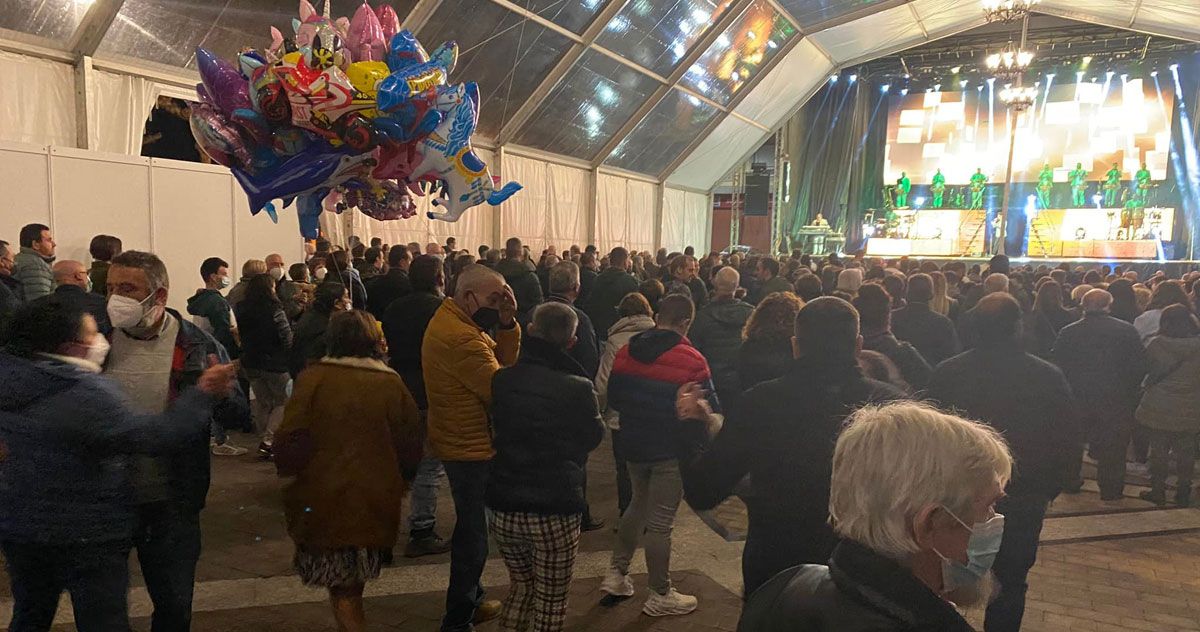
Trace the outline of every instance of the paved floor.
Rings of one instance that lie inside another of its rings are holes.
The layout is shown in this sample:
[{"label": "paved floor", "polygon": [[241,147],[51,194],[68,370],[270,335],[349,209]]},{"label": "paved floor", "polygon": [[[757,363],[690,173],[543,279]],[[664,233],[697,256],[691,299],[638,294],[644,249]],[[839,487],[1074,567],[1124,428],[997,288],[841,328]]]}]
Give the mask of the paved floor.
[{"label": "paved floor", "polygon": [[[1025,631],[1200,630],[1200,509],[1160,509],[1136,499],[1142,479],[1132,473],[1126,499],[1113,503],[1101,502],[1090,481],[1082,494],[1059,497],[1044,530],[1038,564],[1031,574]],[[273,467],[248,457],[214,459],[213,485],[202,521],[205,540],[196,587],[194,630],[204,632],[334,630],[323,592],[303,588],[290,569],[291,544],[287,537]],[[734,631],[740,608],[740,535],[745,529],[744,507],[734,501],[702,519],[686,507],[681,509],[674,536],[673,576],[680,590],[700,597],[698,612],[683,618],[653,619],[639,614],[645,591],[644,565],[637,559],[633,569],[638,596],[608,609],[599,604],[597,587],[607,566],[614,536],[609,528],[583,535],[567,623],[568,630]],[[445,555],[415,560],[401,558],[368,588],[367,613],[373,630],[433,631],[441,615],[449,558]],[[615,518],[615,494],[609,448],[605,444],[590,461],[590,492],[594,514],[612,523]],[[150,605],[133,559],[134,585],[130,600],[135,630],[149,630]],[[508,587],[503,564],[492,555],[483,579],[491,597],[503,597]],[[453,525],[453,509],[444,485],[437,530],[447,536]],[[8,621],[11,608],[7,579],[0,576],[0,630]],[[69,604],[64,600],[55,630],[73,630]],[[979,611],[967,614],[977,626],[982,622]],[[254,445],[250,437],[237,437],[242,445]],[[717,525],[730,539],[718,535],[710,525]],[[494,631],[494,623],[480,628]]]}]

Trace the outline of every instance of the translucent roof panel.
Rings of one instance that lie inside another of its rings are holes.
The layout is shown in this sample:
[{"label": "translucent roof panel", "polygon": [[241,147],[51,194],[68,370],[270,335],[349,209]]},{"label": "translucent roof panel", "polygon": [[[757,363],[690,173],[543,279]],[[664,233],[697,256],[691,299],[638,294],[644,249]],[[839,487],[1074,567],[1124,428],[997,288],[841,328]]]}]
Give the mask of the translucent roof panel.
[{"label": "translucent roof panel", "polygon": [[693,141],[720,112],[717,108],[689,94],[673,89],[651,111],[615,149],[604,163],[609,165],[633,171],[657,175]]},{"label": "translucent roof panel", "polygon": [[[909,46],[913,46],[925,42],[925,36],[914,18],[911,8],[907,4],[871,14],[867,16],[811,35],[815,43],[826,51],[839,64],[859,60],[865,60]],[[973,12],[962,15],[964,23],[977,18],[977,14]]]},{"label": "translucent roof panel", "polygon": [[429,51],[445,40],[456,39],[460,50],[458,63],[451,77],[452,81],[476,81],[479,85],[482,99],[478,133],[495,138],[506,121],[528,98],[545,75],[571,46],[569,39],[519,15],[490,2],[478,0],[444,0],[419,33],[419,39]]},{"label": "translucent roof panel", "polygon": [[534,13],[576,33],[582,33],[590,23],[595,16],[606,5],[606,0],[514,0],[515,3]]},{"label": "translucent roof panel", "polygon": [[1190,31],[1194,40],[1195,25],[1200,24],[1200,4],[1193,0],[1182,2],[1178,0],[1143,0],[1135,16],[1133,28],[1143,28],[1149,31],[1159,31],[1167,33],[1182,31]]},{"label": "translucent roof panel", "polygon": [[65,46],[86,12],[89,3],[80,2],[76,0],[5,0],[0,15],[0,27],[46,38]]},{"label": "translucent roof panel", "polygon": [[[222,2],[212,2],[145,0],[126,0],[101,44],[98,52],[125,55],[169,65],[195,67],[195,47],[202,46],[224,57],[232,59],[243,47],[261,48],[270,44],[270,26],[276,26],[286,35],[292,34],[291,21],[297,14],[298,3],[293,0],[226,0]],[[397,10],[405,8],[401,2]]]},{"label": "translucent roof panel", "polygon": [[887,1],[888,0],[780,0],[780,4],[798,21],[802,28],[817,26],[822,24]]},{"label": "translucent roof panel", "polygon": [[597,38],[597,43],[661,75],[669,75],[691,47],[728,8],[733,0],[629,0]]},{"label": "translucent roof panel", "polygon": [[769,133],[762,130],[733,116],[728,116],[712,131],[668,178],[668,184],[683,186],[699,190],[707,190],[735,164],[761,145]]},{"label": "translucent roof panel", "polygon": [[593,50],[588,50],[538,108],[516,138],[517,143],[586,160],[592,160],[603,146],[661,84],[652,78]]},{"label": "translucent roof panel", "polygon": [[729,103],[733,96],[766,62],[777,54],[785,42],[797,35],[796,29],[765,0],[757,0],[746,8],[727,30],[720,35],[683,77],[682,84],[724,105]]}]

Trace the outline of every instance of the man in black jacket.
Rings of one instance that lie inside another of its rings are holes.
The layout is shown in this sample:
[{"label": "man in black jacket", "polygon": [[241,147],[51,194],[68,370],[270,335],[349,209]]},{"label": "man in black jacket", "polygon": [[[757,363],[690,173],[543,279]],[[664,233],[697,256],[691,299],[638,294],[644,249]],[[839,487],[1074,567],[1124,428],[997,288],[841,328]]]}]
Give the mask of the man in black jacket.
[{"label": "man in black jacket", "polygon": [[411,256],[406,248],[391,248],[388,254],[388,271],[371,279],[368,288],[368,311],[379,320],[382,321],[385,313],[393,301],[412,292],[413,288],[409,278],[408,270],[412,260]]},{"label": "man in black jacket", "polygon": [[495,270],[505,277],[505,281],[512,289],[518,305],[518,318],[522,320],[527,319],[533,308],[542,303],[543,295],[541,284],[536,274],[534,267],[523,260],[524,249],[521,240],[515,237],[507,240],[505,248],[505,258],[497,264]]},{"label": "man in black jacket", "polygon": [[598,446],[604,433],[592,384],[584,369],[567,352],[576,341],[577,312],[565,303],[553,302],[536,307],[516,365],[498,370],[493,379],[491,415],[495,453],[486,490],[486,505],[494,511],[490,529],[509,571],[512,585],[502,611],[502,628],[511,629],[562,630],[586,501],[584,497],[587,454]]},{"label": "man in black jacket", "polygon": [[1070,388],[1064,375],[1054,366],[1023,351],[1020,341],[1021,310],[1018,301],[1006,293],[985,295],[974,309],[979,329],[978,347],[939,365],[929,385],[929,396],[944,406],[995,428],[1008,441],[1015,461],[1014,476],[1008,484],[1005,497],[997,503],[997,511],[1007,517],[1002,542],[994,567],[1000,590],[987,609],[985,627],[990,632],[1018,632],[1024,612],[1028,573],[1034,564],[1047,505],[1059,494],[1066,469],[1079,449],[1079,432]]},{"label": "man in black jacket", "polygon": [[727,407],[733,406],[741,393],[737,371],[739,352],[742,346],[742,331],[753,310],[753,306],[735,297],[740,280],[739,272],[731,266],[720,268],[714,276],[714,295],[712,301],[697,312],[696,319],[689,332],[689,337],[693,344],[705,357],[709,364],[718,398]]},{"label": "man in black jacket", "polygon": [[709,420],[688,424],[685,437],[687,453],[681,463],[685,498],[695,510],[712,509],[729,496],[748,473],[754,485],[745,500],[749,511],[749,533],[743,553],[743,577],[746,596],[781,570],[802,563],[820,564],[828,560],[837,539],[829,525],[829,483],[833,445],[848,414],[867,403],[904,398],[903,394],[890,386],[863,377],[855,356],[861,348],[858,313],[849,303],[836,297],[821,297],[805,305],[796,316],[793,341],[795,360],[791,373],[748,390],[722,427],[720,417],[702,409],[700,389],[690,385],[681,390],[677,407],[680,418]]},{"label": "man in black jacket", "polygon": [[550,271],[549,280],[549,296],[546,301],[569,305],[576,314],[578,322],[576,333],[576,341],[566,352],[582,366],[587,376],[594,380],[599,367],[599,354],[595,331],[588,315],[581,309],[575,305],[580,289],[580,271],[578,265],[570,261],[558,262]]},{"label": "man in black jacket", "polygon": [[589,252],[585,252],[580,255],[579,264],[581,269],[580,274],[580,293],[578,299],[579,304],[585,304],[598,276],[598,270],[599,266],[595,253]]},{"label": "man in black jacket", "polygon": [[592,321],[599,340],[606,340],[609,328],[619,320],[617,310],[621,301],[627,294],[638,291],[639,282],[628,270],[630,266],[630,254],[624,247],[614,247],[609,256],[609,267],[605,269],[597,276],[587,301],[582,306]]},{"label": "man in black jacket", "polygon": [[930,306],[933,296],[933,279],[927,274],[920,273],[912,276],[908,281],[906,306],[891,313],[891,329],[896,338],[912,344],[921,354],[931,367],[935,367],[943,361],[958,354],[961,350],[954,324],[949,318],[933,311]]},{"label": "man in black jacket", "polygon": [[[428,408],[428,401],[422,369],[421,348],[425,332],[431,319],[443,302],[444,270],[438,259],[429,255],[420,255],[409,265],[406,279],[411,282],[412,292],[391,302],[381,321],[389,352],[389,365],[401,376],[424,416]],[[426,448],[411,487],[412,493],[408,516],[409,539],[404,554],[410,558],[445,553],[450,549],[450,544],[436,534],[436,513],[439,482],[443,472],[442,463]],[[407,248],[392,248],[391,253],[403,252],[408,256]]]},{"label": "man in black jacket", "polygon": [[932,372],[930,365],[914,346],[906,342],[901,342],[891,331],[892,300],[882,285],[872,284],[863,285],[853,303],[861,318],[863,341],[863,349],[881,353],[895,364],[904,379],[915,391],[924,389]]},{"label": "man in black jacket", "polygon": [[99,332],[106,337],[111,337],[112,327],[107,311],[105,298],[92,292],[91,283],[87,268],[81,262],[69,260],[60,260],[52,266],[55,288],[54,292],[41,300],[53,296],[59,301],[92,315],[95,318]]},{"label": "man in black jacket", "polygon": [[[1123,495],[1127,445],[1131,436],[1135,412],[1140,400],[1140,388],[1147,371],[1147,358],[1137,330],[1130,324],[1109,315],[1113,299],[1107,291],[1096,289],[1085,293],[1082,302],[1084,318],[1062,329],[1052,351],[1054,361],[1067,377],[1076,396],[1091,455],[1097,459],[1097,478],[1102,500],[1119,500]],[[1068,484],[1077,488],[1082,451],[1077,454],[1068,477]]]}]

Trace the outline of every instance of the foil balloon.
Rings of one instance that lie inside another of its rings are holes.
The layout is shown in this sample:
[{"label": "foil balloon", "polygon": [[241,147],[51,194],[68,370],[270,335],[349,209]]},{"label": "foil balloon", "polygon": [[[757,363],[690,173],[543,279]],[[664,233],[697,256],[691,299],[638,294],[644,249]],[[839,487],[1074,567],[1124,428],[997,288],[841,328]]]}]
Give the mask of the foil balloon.
[{"label": "foil balloon", "polygon": [[478,122],[479,94],[474,83],[451,83],[459,50],[452,40],[428,53],[412,32],[402,29],[396,11],[386,4],[375,8],[363,1],[351,19],[331,17],[329,0],[319,14],[309,0],[298,0],[298,18],[292,22],[292,38],[272,27],[264,49],[243,48],[233,63],[201,48],[195,53],[201,82],[197,87],[199,103],[192,107],[190,126],[199,147],[216,162],[229,167],[246,194],[252,215],[264,211],[277,220],[277,201],[295,205],[303,236],[316,237],[321,213],[355,208],[378,220],[397,220],[416,216],[415,196],[437,192],[435,219],[455,222],[470,206],[501,203],[521,188],[516,182],[498,188],[469,142]]}]

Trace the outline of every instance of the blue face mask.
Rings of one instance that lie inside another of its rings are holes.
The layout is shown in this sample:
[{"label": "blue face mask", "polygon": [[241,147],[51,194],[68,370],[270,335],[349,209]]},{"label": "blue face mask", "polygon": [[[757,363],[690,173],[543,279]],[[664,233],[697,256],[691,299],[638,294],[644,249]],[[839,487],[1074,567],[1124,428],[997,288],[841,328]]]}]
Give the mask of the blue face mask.
[{"label": "blue face mask", "polygon": [[967,564],[945,556],[934,549],[942,560],[943,592],[949,592],[962,587],[978,583],[992,567],[1001,545],[1005,520],[1004,515],[996,514],[986,521],[977,524],[973,527],[966,524],[947,508],[943,507],[945,511],[971,533],[967,549]]}]

